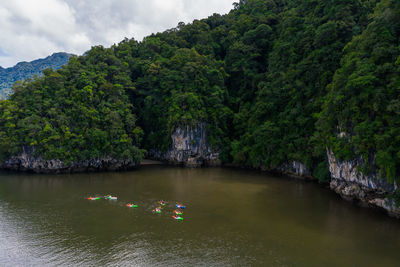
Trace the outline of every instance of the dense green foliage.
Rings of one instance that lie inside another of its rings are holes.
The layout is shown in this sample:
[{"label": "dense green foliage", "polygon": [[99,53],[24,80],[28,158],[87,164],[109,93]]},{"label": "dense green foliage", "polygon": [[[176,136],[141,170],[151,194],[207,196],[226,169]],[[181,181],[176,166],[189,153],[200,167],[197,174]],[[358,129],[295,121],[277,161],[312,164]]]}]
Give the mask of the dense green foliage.
[{"label": "dense green foliage", "polygon": [[[248,64],[248,68],[242,72],[244,79],[233,81],[236,86],[241,86],[247,97],[239,97],[240,106],[235,115],[235,129],[236,137],[232,144],[232,151],[233,161],[252,166],[279,166],[283,162],[291,160],[298,160],[315,169],[325,157],[325,147],[319,145],[318,141],[313,138],[316,120],[313,114],[320,111],[321,99],[324,95],[326,86],[330,83],[334,72],[338,68],[343,48],[351,39],[355,29],[365,28],[368,9],[367,1],[288,1],[287,5],[276,5],[268,10],[260,8],[249,0],[247,5],[241,13],[252,8],[260,14],[256,17],[259,21],[250,29],[237,41],[235,46],[241,46],[243,50],[252,51],[251,55],[258,58],[247,63],[235,63],[241,66]],[[259,30],[261,21],[269,21],[272,30],[264,31],[265,41],[268,45],[256,46],[261,37],[257,35],[252,41],[247,41],[248,36]],[[238,84],[243,81],[247,81],[247,84]],[[268,1],[271,5],[278,2]],[[317,174],[325,173],[318,170]]]},{"label": "dense green foliage", "polygon": [[[362,171],[367,172],[375,171],[376,166],[381,175],[391,182],[400,177],[400,46],[400,1],[381,1],[371,17],[371,22],[363,32],[346,45],[340,67],[336,72],[332,82],[328,88],[328,93],[324,100],[324,106],[318,123],[324,140],[335,153],[343,158],[351,158],[357,155],[366,160]],[[337,135],[338,131],[345,133],[342,137]]]},{"label": "dense green foliage", "polygon": [[67,63],[69,58],[72,55],[65,53],[56,53],[43,59],[39,59],[31,62],[21,62],[13,67],[9,68],[5,68],[0,67],[0,99],[4,99],[11,93],[12,85],[17,81],[26,79],[31,78],[35,75],[41,75],[43,70],[48,68],[55,69],[59,69],[63,65]]},{"label": "dense green foliage", "polygon": [[[166,150],[170,142],[170,131],[179,125],[195,125],[200,122],[207,122],[212,134],[210,138],[213,145],[217,146],[222,144],[222,138],[227,129],[227,123],[226,116],[230,114],[229,108],[226,107],[227,97],[224,83],[225,73],[223,69],[223,63],[217,61],[210,56],[201,55],[194,49],[171,47],[164,45],[169,48],[169,53],[154,55],[145,50],[135,60],[134,71],[138,76],[135,80],[135,87],[139,96],[135,102],[136,106],[140,108],[138,113],[146,133],[146,148],[156,148],[160,150]],[[142,43],[145,45],[149,45],[158,39],[149,38]],[[152,60],[148,60],[151,56]]]},{"label": "dense green foliage", "polygon": [[258,168],[273,168],[294,160],[305,163],[319,179],[326,180],[329,176],[326,160],[326,148],[332,149],[340,158],[350,158],[360,154],[367,163],[363,171],[378,171],[392,180],[400,176],[400,123],[399,119],[400,17],[399,2],[394,0],[240,0],[229,14],[223,16],[216,14],[189,24],[180,23],[178,27],[146,37],[142,42],[127,39],[108,49],[94,47],[82,57],[72,59],[68,65],[56,72],[47,72],[44,78],[17,85],[15,94],[1,105],[0,133],[2,137],[1,150],[4,155],[13,155],[28,145],[35,146],[37,153],[51,157],[81,159],[106,155],[141,157],[137,147],[165,151],[170,145],[170,134],[176,126],[206,122],[209,131],[211,145],[221,152],[223,161]]},{"label": "dense green foliage", "polygon": [[67,162],[110,156],[116,158],[140,160],[143,152],[134,145],[140,141],[142,131],[135,126],[136,118],[132,112],[132,106],[126,93],[132,85],[128,75],[128,68],[124,65],[108,50],[98,47],[94,47],[86,55],[79,58],[72,56],[67,66],[55,72],[50,69],[44,70],[44,77],[30,81],[14,84],[14,91],[9,100],[0,102],[0,141],[0,151],[3,159],[20,152],[23,147],[30,146],[34,147],[36,154],[47,159],[61,159]]}]

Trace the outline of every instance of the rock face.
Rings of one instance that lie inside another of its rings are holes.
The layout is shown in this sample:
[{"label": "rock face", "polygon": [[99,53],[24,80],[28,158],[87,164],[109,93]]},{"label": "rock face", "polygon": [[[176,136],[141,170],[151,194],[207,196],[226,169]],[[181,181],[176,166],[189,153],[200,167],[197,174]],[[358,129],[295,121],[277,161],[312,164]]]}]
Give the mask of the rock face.
[{"label": "rock face", "polygon": [[311,173],[303,163],[296,161],[292,161],[292,162],[284,164],[277,169],[278,171],[282,173],[293,177],[297,177],[311,179],[315,179],[312,175]]},{"label": "rock face", "polygon": [[331,151],[327,150],[328,159],[331,176],[330,188],[337,193],[341,195],[344,199],[357,202],[363,206],[376,207],[384,210],[390,215],[394,217],[400,218],[400,209],[394,205],[394,201],[390,200],[386,197],[388,193],[392,193],[397,188],[396,184],[389,184],[384,179],[380,179],[376,173],[366,175],[357,170],[363,163],[363,158],[358,158],[348,161],[341,161],[337,160]]},{"label": "rock face", "polygon": [[165,153],[161,153],[156,151],[149,151],[149,156],[155,159],[178,165],[184,165],[188,167],[213,166],[217,166],[221,164],[218,152],[212,150],[208,142],[206,128],[204,123],[200,123],[194,127],[188,125],[184,127],[177,127],[171,135],[172,143],[170,150]]},{"label": "rock face", "polygon": [[63,173],[74,172],[97,171],[110,171],[131,169],[139,165],[137,162],[126,160],[119,160],[109,157],[87,160],[79,162],[72,162],[67,164],[60,160],[55,159],[49,160],[45,160],[39,157],[33,156],[33,151],[28,148],[24,148],[22,153],[20,155],[12,157],[0,165],[0,168],[7,170],[41,173]]}]

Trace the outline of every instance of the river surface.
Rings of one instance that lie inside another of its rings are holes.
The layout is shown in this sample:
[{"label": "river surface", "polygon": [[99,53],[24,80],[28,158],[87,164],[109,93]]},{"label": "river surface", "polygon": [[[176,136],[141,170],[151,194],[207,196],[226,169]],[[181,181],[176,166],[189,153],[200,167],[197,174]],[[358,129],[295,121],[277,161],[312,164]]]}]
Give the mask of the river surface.
[{"label": "river surface", "polygon": [[[317,184],[283,177],[276,177],[257,172],[223,168],[189,169],[161,166],[145,166],[130,172],[74,174],[70,175],[44,175],[5,173],[0,174],[0,266],[51,266],[68,265],[91,266],[318,266],[400,266],[400,222],[372,210],[360,208],[342,200],[336,194]],[[171,216],[176,201],[185,204],[184,221],[175,221]],[[117,201],[104,200],[87,201],[88,196],[101,196],[111,194],[118,197]],[[160,199],[169,201],[161,214],[152,214]],[[139,205],[138,209],[129,209],[125,205],[129,201]]]}]

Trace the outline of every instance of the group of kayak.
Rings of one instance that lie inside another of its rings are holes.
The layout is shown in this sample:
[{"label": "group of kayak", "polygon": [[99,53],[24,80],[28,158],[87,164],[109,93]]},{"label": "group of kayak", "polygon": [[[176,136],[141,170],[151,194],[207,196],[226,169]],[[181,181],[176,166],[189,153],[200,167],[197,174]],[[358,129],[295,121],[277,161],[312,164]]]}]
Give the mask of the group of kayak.
[{"label": "group of kayak", "polygon": [[[107,195],[103,197],[105,198],[103,199],[112,200],[117,200],[117,197],[109,195]],[[91,201],[98,200],[102,199],[102,197],[89,197],[88,200],[93,200]]]},{"label": "group of kayak", "polygon": [[175,220],[179,220],[183,221],[183,216],[182,218],[183,212],[182,210],[186,208],[185,207],[184,205],[180,203],[176,203],[176,205],[175,205],[177,209],[174,210],[174,215],[171,217],[175,219]]},{"label": "group of kayak", "polygon": [[[173,211],[173,215],[172,218],[179,221],[183,221],[183,210],[187,206],[185,206],[181,203],[176,202],[175,207],[177,208]],[[167,204],[167,202],[163,200],[159,200],[161,201],[158,201],[158,207],[157,207],[152,211],[157,214],[161,214],[162,210]],[[88,200],[94,201],[103,199],[103,198],[107,200],[115,200],[119,199],[115,196],[109,195],[107,195],[103,197],[97,197],[99,196],[93,197],[89,197]],[[138,204],[128,203],[127,202],[126,207],[131,208],[138,208]]]},{"label": "group of kayak", "polygon": [[[182,218],[183,212],[182,210],[186,208],[185,207],[184,205],[180,203],[176,203],[176,205],[175,205],[177,209],[174,210],[172,218],[179,221],[183,221],[183,216]],[[154,209],[153,212],[157,214],[161,214],[163,208],[166,206],[167,202],[163,200],[159,200],[161,201],[158,201],[159,206]]]},{"label": "group of kayak", "polygon": [[[104,199],[109,200],[115,200],[119,199],[115,196],[109,195],[107,195],[102,198],[103,197],[90,197],[87,199],[92,201],[96,200],[100,200],[104,198]],[[127,202],[126,207],[133,208],[138,208],[138,205],[136,204],[128,203]]]}]

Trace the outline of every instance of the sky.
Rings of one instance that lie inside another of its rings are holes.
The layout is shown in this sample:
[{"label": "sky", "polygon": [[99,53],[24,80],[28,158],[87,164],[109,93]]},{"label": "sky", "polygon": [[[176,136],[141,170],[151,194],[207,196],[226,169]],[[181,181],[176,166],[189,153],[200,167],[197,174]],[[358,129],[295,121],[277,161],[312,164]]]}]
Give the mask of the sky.
[{"label": "sky", "polygon": [[0,0],[0,67],[10,67],[21,61],[30,61],[48,56],[56,52],[67,52],[80,55],[95,45],[101,45],[108,47],[126,38],[134,38],[140,41],[147,35],[175,27],[180,21],[188,23],[196,19],[206,18],[214,13],[225,14],[229,12],[235,0]]}]

